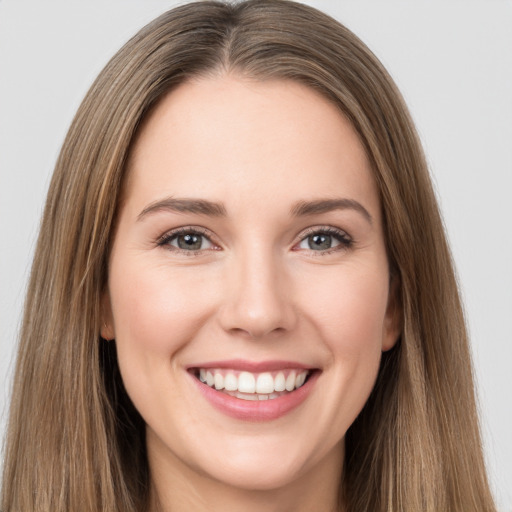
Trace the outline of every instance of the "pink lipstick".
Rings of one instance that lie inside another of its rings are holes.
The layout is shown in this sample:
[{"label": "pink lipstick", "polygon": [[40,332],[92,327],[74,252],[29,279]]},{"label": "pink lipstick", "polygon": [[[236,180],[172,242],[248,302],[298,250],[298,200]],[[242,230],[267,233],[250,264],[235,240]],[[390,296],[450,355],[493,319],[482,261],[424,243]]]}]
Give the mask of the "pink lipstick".
[{"label": "pink lipstick", "polygon": [[247,421],[270,421],[285,415],[300,405],[310,394],[320,373],[319,370],[300,363],[289,361],[269,361],[257,362],[241,360],[230,360],[227,361],[204,362],[187,369],[204,398],[213,406],[225,414],[234,418]]}]

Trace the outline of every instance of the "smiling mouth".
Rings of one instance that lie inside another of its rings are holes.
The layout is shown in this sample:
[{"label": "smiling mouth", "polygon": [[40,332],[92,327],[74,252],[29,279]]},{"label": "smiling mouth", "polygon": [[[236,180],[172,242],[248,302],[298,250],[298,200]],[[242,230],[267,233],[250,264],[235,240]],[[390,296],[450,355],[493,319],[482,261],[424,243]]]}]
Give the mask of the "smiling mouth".
[{"label": "smiling mouth", "polygon": [[289,394],[303,386],[315,370],[297,369],[285,369],[277,371],[256,373],[226,369],[210,368],[192,368],[191,373],[202,383],[219,392],[242,400],[253,401],[272,400]]}]

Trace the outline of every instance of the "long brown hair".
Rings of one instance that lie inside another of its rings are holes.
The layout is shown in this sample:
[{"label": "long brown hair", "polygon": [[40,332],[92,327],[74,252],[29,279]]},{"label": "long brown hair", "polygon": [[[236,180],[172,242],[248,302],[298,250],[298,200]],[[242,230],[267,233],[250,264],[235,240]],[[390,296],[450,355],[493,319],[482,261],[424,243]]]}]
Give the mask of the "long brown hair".
[{"label": "long brown hair", "polygon": [[468,342],[452,262],[422,150],[408,111],[391,78],[368,48],[346,28],[313,8],[283,0],[251,0],[237,4],[198,2],[172,9],[145,27],[116,54],[96,80],[79,109],[66,138],[50,186],[31,275],[21,333],[6,445],[1,506],[3,511],[60,512],[100,511],[141,512],[147,509],[150,476],[144,445],[144,423],[126,395],[118,371],[114,344],[100,339],[100,296],[106,285],[108,256],[128,154],[140,123],[163,95],[191,77],[229,71],[258,80],[287,79],[307,84],[331,100],[354,125],[371,161],[380,193],[391,272],[399,286],[403,325],[400,342],[383,356],[377,382],[368,402],[346,436],[346,453],[342,493],[348,511],[495,511],[486,478],[478,426]]}]

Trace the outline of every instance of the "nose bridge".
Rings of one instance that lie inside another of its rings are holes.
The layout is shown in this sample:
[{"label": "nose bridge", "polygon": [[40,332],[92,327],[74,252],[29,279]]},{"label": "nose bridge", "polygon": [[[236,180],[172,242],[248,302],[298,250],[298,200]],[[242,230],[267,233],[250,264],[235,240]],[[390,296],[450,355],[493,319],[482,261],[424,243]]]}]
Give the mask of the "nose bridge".
[{"label": "nose bridge", "polygon": [[227,283],[228,290],[222,314],[222,321],[224,329],[233,332],[243,332],[254,338],[258,338],[275,331],[281,331],[290,329],[293,323],[293,308],[289,298],[286,273],[282,261],[269,244],[261,243],[252,243],[233,254],[229,265]]}]

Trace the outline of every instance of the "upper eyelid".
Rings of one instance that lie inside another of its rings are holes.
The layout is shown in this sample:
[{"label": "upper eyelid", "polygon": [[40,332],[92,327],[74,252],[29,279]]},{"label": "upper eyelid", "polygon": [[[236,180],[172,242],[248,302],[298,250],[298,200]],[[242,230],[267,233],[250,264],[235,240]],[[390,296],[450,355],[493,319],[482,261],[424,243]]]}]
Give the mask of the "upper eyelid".
[{"label": "upper eyelid", "polygon": [[292,247],[292,251],[296,251],[298,245],[303,243],[309,237],[316,234],[326,234],[338,239],[339,246],[332,247],[324,250],[314,251],[311,249],[302,249],[308,253],[314,254],[317,257],[324,256],[336,253],[342,250],[347,250],[353,247],[354,243],[353,237],[345,230],[332,226],[314,226],[302,231],[298,238],[294,243]]},{"label": "upper eyelid", "polygon": [[[156,239],[156,243],[159,244],[167,241],[173,237],[183,233],[196,233],[209,239],[214,245],[221,246],[215,234],[204,226],[191,225],[189,226],[182,226],[168,230],[161,235]],[[353,238],[346,230],[330,225],[317,225],[308,227],[300,231],[300,232],[295,238],[293,245],[316,233],[325,233],[333,235],[337,234],[344,238],[348,239],[352,242]]]},{"label": "upper eyelid", "polygon": [[216,245],[220,245],[214,240],[216,239],[215,235],[211,231],[206,228],[199,226],[183,226],[168,230],[158,237],[157,236],[156,242],[157,244],[168,240],[178,235],[185,233],[194,233],[203,236],[207,238]]},{"label": "upper eyelid", "polygon": [[352,240],[353,238],[346,230],[332,226],[326,225],[321,226],[315,226],[309,227],[299,233],[297,237],[298,240],[302,240],[313,234],[320,233],[337,234],[345,237]]}]

